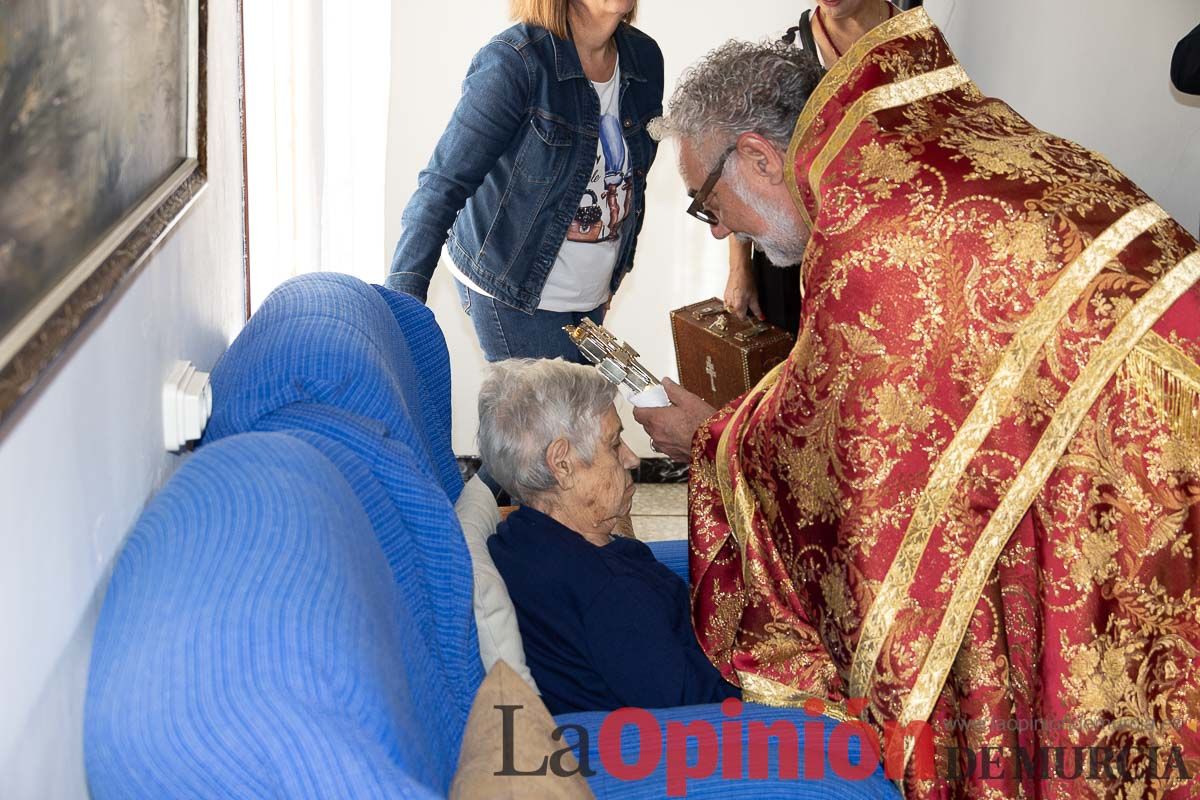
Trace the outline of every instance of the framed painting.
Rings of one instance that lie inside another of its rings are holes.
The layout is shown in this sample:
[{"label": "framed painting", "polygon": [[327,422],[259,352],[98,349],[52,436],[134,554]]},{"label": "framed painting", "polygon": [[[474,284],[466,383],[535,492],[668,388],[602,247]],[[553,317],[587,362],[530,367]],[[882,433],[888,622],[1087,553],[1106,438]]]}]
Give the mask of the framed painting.
[{"label": "framed painting", "polygon": [[71,339],[137,271],[205,186],[206,0],[4,0],[0,7],[0,426],[67,348]]}]

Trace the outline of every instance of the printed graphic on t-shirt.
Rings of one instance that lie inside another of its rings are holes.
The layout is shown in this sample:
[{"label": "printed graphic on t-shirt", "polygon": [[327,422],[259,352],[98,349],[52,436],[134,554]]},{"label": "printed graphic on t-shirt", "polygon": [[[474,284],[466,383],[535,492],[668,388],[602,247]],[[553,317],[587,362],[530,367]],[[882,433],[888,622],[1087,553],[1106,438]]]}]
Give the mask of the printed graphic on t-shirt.
[{"label": "printed graphic on t-shirt", "polygon": [[619,238],[621,226],[629,213],[633,195],[633,189],[627,149],[617,116],[605,113],[601,118],[600,131],[600,143],[595,164],[588,184],[567,234],[567,241],[593,243],[614,241]]}]

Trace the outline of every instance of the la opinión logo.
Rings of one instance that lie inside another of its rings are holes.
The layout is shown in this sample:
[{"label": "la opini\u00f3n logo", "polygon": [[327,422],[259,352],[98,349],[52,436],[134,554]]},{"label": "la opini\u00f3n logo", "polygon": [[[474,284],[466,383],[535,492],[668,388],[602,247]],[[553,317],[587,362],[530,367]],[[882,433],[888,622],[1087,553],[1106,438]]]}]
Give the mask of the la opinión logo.
[{"label": "la opini\u00f3n logo", "polygon": [[[962,781],[973,778],[992,779],[1006,776],[1069,779],[1079,778],[1125,780],[1147,777],[1191,779],[1181,748],[1038,747],[1034,748],[943,748],[942,770],[938,768],[932,730],[926,722],[915,722],[903,727],[891,721],[885,724],[882,740],[874,727],[857,718],[838,723],[828,730],[824,703],[816,699],[806,702],[804,710],[815,718],[797,725],[792,719],[742,721],[743,702],[730,698],[720,704],[723,718],[717,726],[707,720],[669,721],[665,726],[647,709],[629,707],[610,712],[599,727],[596,751],[602,770],[622,781],[642,781],[657,773],[664,759],[667,796],[686,797],[688,782],[718,775],[722,780],[823,780],[828,772],[844,781],[864,781],[882,765],[885,777],[892,781],[903,779],[906,740],[915,739],[909,775],[918,780]],[[551,737],[564,746],[543,758],[540,764],[515,764],[515,722],[521,705],[496,705],[503,717],[503,762],[496,776],[559,775],[595,776],[589,732],[583,725],[568,723],[555,728]],[[622,735],[631,726],[638,734],[637,747],[622,749]],[[860,717],[866,704],[862,698],[847,702],[849,714]],[[772,776],[772,754],[776,768]]]}]

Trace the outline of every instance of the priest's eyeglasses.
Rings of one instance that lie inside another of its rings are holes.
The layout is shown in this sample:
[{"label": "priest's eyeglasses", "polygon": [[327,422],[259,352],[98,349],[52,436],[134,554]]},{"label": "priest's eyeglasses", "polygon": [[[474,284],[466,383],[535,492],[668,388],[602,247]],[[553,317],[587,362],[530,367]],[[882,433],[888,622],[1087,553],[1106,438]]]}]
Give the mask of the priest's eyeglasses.
[{"label": "priest's eyeglasses", "polygon": [[737,146],[736,142],[725,150],[699,190],[691,195],[692,201],[687,210],[688,214],[711,226],[719,223],[717,215],[703,206],[722,175],[728,157],[733,153]]}]

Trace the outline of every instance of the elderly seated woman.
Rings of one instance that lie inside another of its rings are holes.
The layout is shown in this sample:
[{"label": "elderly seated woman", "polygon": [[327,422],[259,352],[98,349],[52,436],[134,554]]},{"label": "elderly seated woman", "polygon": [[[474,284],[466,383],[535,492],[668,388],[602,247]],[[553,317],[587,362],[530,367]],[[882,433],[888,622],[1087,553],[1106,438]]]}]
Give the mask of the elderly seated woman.
[{"label": "elderly seated woman", "polygon": [[622,426],[614,404],[615,388],[592,368],[556,360],[506,360],[493,365],[479,395],[481,457],[496,481],[522,505],[498,527],[487,545],[514,603],[529,668],[551,713],[614,709],[625,706],[662,707],[713,702],[740,695],[738,689],[723,679],[698,645],[690,619],[687,583],[656,560],[647,546],[635,539],[614,535],[614,526],[629,514],[635,487],[629,472],[639,461],[621,438]]}]

